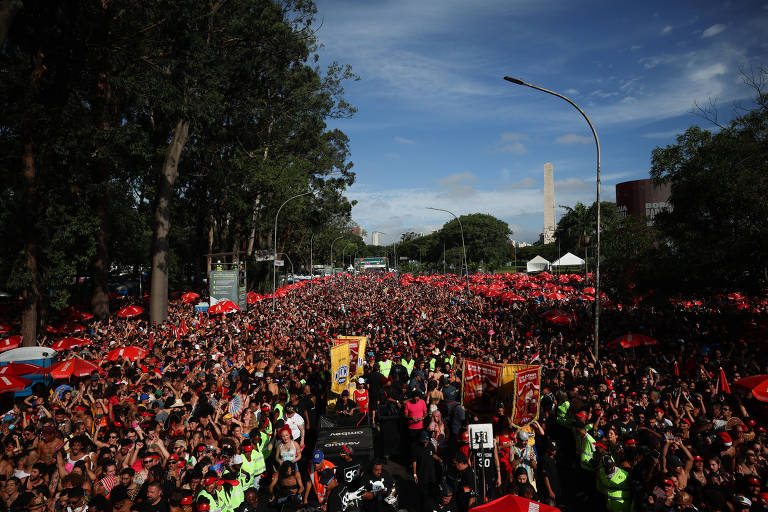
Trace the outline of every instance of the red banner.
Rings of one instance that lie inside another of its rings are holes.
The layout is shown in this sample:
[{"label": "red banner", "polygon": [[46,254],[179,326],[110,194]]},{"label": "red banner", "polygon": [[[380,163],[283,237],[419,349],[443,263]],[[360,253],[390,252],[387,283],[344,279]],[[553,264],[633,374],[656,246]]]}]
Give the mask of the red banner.
[{"label": "red banner", "polygon": [[462,404],[466,409],[478,414],[491,414],[497,411],[499,394],[503,369],[502,365],[469,360],[463,360],[462,397]]},{"label": "red banner", "polygon": [[521,428],[530,423],[538,418],[540,398],[540,367],[537,366],[526,370],[516,371],[514,378],[514,408],[512,412],[511,423],[516,427]]}]

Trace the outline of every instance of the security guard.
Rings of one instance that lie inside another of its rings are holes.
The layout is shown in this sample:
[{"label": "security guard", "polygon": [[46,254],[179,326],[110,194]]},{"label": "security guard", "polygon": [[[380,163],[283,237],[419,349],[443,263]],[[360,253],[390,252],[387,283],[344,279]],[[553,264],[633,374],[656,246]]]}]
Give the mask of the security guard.
[{"label": "security guard", "polygon": [[[246,440],[241,447],[243,453],[239,456],[242,460],[242,465],[240,471],[248,474],[249,478],[245,481],[239,478],[243,487],[244,491],[252,487],[258,489],[262,475],[266,472],[266,467],[264,458],[262,454],[259,450],[254,450],[250,440]],[[237,454],[231,463],[234,465],[238,459]]]},{"label": "security guard", "polygon": [[560,391],[556,397],[559,404],[556,410],[556,420],[557,424],[563,427],[567,427],[569,422],[568,414],[570,407],[570,403],[567,396],[564,392]]},{"label": "security guard", "polygon": [[[220,505],[217,499],[217,483],[219,479],[217,474],[215,471],[209,470],[201,482],[202,489],[198,493],[196,497],[198,503],[207,501],[211,511],[217,511],[221,510]],[[202,497],[206,500],[201,500]]]},{"label": "security guard", "polygon": [[605,495],[607,499],[607,510],[610,512],[630,512],[632,506],[630,492],[630,481],[627,472],[616,466],[613,458],[609,455],[604,455],[601,460],[602,464],[596,475],[596,487],[597,491]]},{"label": "security guard", "polygon": [[593,461],[595,445],[596,441],[587,431],[583,421],[576,419],[573,424],[577,450],[579,454],[579,463],[581,468],[586,471],[594,471]]},{"label": "security guard", "polygon": [[385,354],[383,360],[379,362],[379,370],[382,375],[388,379],[390,372],[392,368],[392,362],[389,358],[388,354]]},{"label": "security guard", "polygon": [[416,362],[413,358],[409,351],[407,354],[408,359],[406,359],[405,355],[401,360],[401,364],[405,367],[409,378],[410,378]]}]

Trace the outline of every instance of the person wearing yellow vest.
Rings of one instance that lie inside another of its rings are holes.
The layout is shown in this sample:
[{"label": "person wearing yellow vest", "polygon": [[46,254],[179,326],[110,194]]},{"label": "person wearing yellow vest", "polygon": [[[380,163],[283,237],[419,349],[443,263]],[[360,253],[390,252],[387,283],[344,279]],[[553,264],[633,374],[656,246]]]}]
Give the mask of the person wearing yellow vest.
[{"label": "person wearing yellow vest", "polygon": [[306,505],[311,491],[314,490],[318,501],[318,507],[321,508],[326,504],[331,491],[336,487],[337,483],[335,476],[335,465],[329,461],[324,459],[324,454],[321,450],[316,450],[313,455],[309,470],[310,485],[307,485],[304,495],[303,504]]},{"label": "person wearing yellow vest", "polygon": [[577,451],[579,455],[579,463],[581,468],[590,472],[594,471],[593,462],[596,441],[587,432],[586,427],[583,421],[576,419],[573,424]]},{"label": "person wearing yellow vest", "polygon": [[392,367],[392,361],[387,358],[385,355],[385,359],[381,361],[379,361],[379,370],[382,375],[386,378],[388,378]]},{"label": "person wearing yellow vest", "polygon": [[218,479],[216,485],[217,489],[216,492],[218,507],[219,512],[234,512],[234,510],[240,506],[244,500],[244,494],[239,481],[234,479]]},{"label": "person wearing yellow vest", "polygon": [[630,482],[628,473],[624,470],[616,466],[613,458],[609,455],[604,455],[601,460],[602,464],[596,475],[596,490],[607,497],[607,510],[610,512],[631,512],[632,506],[630,491]]},{"label": "person wearing yellow vest", "polygon": [[416,362],[413,358],[411,354],[409,353],[408,355],[409,359],[406,359],[406,357],[402,357],[401,362],[402,366],[406,369],[409,379],[410,378]]},{"label": "person wearing yellow vest", "polygon": [[567,427],[569,422],[568,414],[570,407],[570,403],[566,397],[563,402],[559,404],[556,410],[556,421],[559,426]]},{"label": "person wearing yellow vest", "polygon": [[201,482],[202,489],[198,493],[196,497],[197,502],[201,502],[201,498],[205,499],[209,505],[209,510],[212,512],[218,512],[222,510],[221,506],[218,501],[216,489],[218,480],[218,476],[215,471],[208,471],[205,476],[205,477]]},{"label": "person wearing yellow vest", "polygon": [[243,452],[241,456],[241,467],[235,466],[238,460],[238,454],[232,460],[233,471],[239,471],[241,475],[247,475],[247,477],[240,477],[238,478],[243,486],[244,491],[250,488],[259,488],[261,476],[266,472],[266,467],[263,455],[259,450],[254,449],[249,439],[240,446]]}]

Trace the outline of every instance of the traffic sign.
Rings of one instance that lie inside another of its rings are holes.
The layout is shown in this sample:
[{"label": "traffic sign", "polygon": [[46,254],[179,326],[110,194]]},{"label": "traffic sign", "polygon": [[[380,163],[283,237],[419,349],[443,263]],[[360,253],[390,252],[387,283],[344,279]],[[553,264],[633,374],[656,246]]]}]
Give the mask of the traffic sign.
[{"label": "traffic sign", "polygon": [[274,260],[274,266],[277,267],[283,267],[284,265],[284,260]]}]

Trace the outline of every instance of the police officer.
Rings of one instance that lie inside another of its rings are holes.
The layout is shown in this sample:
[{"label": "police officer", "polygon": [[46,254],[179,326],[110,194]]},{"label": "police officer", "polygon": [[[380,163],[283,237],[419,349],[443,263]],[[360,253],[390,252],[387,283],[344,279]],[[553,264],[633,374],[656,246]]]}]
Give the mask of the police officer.
[{"label": "police officer", "polygon": [[617,466],[610,455],[604,455],[601,460],[602,463],[596,475],[596,490],[607,497],[607,510],[610,512],[628,512],[631,510],[630,487],[630,481],[627,472]]}]

